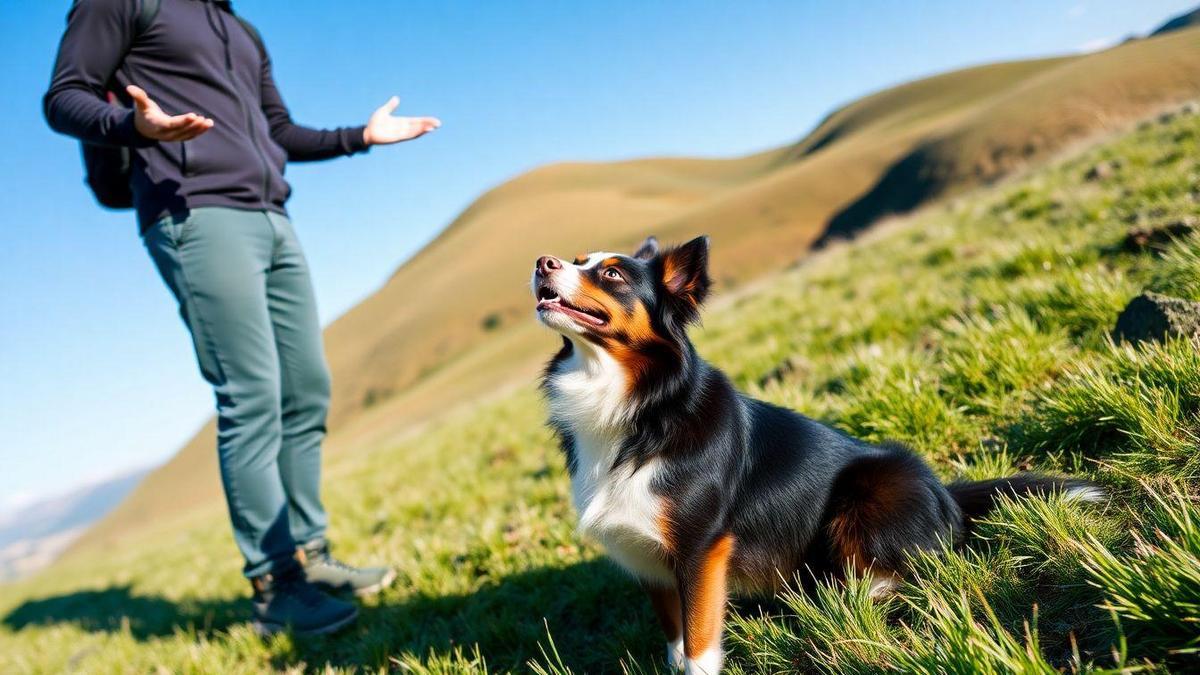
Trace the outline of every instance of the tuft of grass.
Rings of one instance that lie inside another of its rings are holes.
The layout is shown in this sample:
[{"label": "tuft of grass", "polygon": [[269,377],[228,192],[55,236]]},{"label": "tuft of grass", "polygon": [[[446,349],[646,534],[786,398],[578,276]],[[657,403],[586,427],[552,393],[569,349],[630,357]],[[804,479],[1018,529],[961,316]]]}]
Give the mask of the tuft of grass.
[{"label": "tuft of grass", "polygon": [[465,673],[489,673],[486,659],[481,653],[478,644],[468,649],[458,645],[444,655],[431,652],[423,659],[411,654],[406,654],[396,657],[389,657],[390,668],[418,675],[453,675]]},{"label": "tuft of grass", "polygon": [[932,353],[908,348],[869,344],[855,349],[839,362],[819,389],[836,397],[829,407],[832,420],[851,434],[871,441],[898,440],[934,456],[947,456],[961,450],[972,435],[963,414],[966,408],[943,394]]},{"label": "tuft of grass", "polygon": [[[917,636],[910,640],[911,648],[894,651],[890,667],[899,672],[999,675],[1003,673],[1056,674],[1062,672],[1043,657],[1039,639],[1036,608],[1031,619],[1023,624],[1019,637],[1005,627],[983,597],[977,597],[977,603],[983,616],[980,620],[966,594],[948,598],[941,596],[925,597],[919,604],[911,601],[911,609],[922,617],[930,633]],[[1081,663],[1076,656],[1071,665],[1073,672],[1085,673],[1122,672],[1126,664],[1120,658],[1113,669],[1101,669]]]},{"label": "tuft of grass", "polygon": [[999,547],[1025,572],[1056,585],[1079,585],[1083,556],[1077,544],[1080,534],[1086,532],[1091,538],[1105,546],[1116,546],[1124,534],[1115,519],[1098,517],[1096,506],[1055,494],[1018,499],[1002,495],[994,512],[976,524],[978,537]]},{"label": "tuft of grass", "polygon": [[1134,544],[1130,550],[1120,551],[1091,532],[1076,547],[1091,581],[1104,595],[1104,606],[1120,616],[1141,648],[1149,653],[1160,652],[1179,657],[1200,654],[1200,510],[1194,497],[1177,488],[1164,496],[1149,488],[1146,492],[1158,510],[1157,517],[1164,526],[1149,536],[1134,532]]},{"label": "tuft of grass", "polygon": [[1193,235],[1175,241],[1165,250],[1160,258],[1153,264],[1148,286],[1150,290],[1195,301],[1200,301],[1200,235]]},{"label": "tuft of grass", "polygon": [[1027,312],[1045,328],[1065,330],[1074,338],[1091,347],[1101,346],[1112,327],[1113,319],[1137,292],[1136,286],[1120,272],[1090,269],[1067,268],[1063,272],[1043,281],[1041,280],[1018,291],[1019,301]]},{"label": "tuft of grass", "polygon": [[871,579],[848,572],[845,583],[818,579],[812,592],[788,586],[778,597],[784,607],[783,616],[734,617],[732,634],[735,650],[744,657],[746,667],[752,672],[777,672],[814,671],[832,675],[877,673],[887,668],[897,647],[888,616],[894,601],[872,599],[871,594]]},{"label": "tuft of grass", "polygon": [[946,390],[953,393],[970,412],[981,414],[1010,414],[1013,403],[1019,405],[1011,394],[1028,390],[1047,380],[1068,357],[1072,350],[1065,332],[1055,328],[1044,330],[1020,307],[998,307],[989,315],[969,315],[959,316],[945,322],[942,329],[947,339],[940,365],[943,372],[941,382]]},{"label": "tuft of grass", "polygon": [[1174,339],[1160,344],[1122,345],[1109,344],[1092,358],[1074,367],[1054,389],[1043,394],[1037,405],[1038,413],[1022,430],[1025,446],[1055,452],[1078,452],[1089,457],[1104,458],[1133,472],[1167,472],[1176,479],[1189,480],[1200,475],[1200,420],[1200,351],[1188,339]]}]

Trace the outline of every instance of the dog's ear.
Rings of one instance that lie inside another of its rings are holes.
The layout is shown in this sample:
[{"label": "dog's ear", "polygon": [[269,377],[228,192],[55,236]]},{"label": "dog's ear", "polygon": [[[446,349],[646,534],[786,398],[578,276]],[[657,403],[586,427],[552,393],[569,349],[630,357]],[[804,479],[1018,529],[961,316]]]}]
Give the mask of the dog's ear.
[{"label": "dog's ear", "polygon": [[660,247],[657,238],[652,235],[643,240],[644,241],[633,255],[633,258],[643,260],[651,260],[659,254]]},{"label": "dog's ear", "polygon": [[707,236],[700,236],[682,245],[668,249],[661,254],[662,268],[662,281],[667,291],[675,298],[681,301],[686,312],[685,321],[691,321],[698,318],[698,309],[707,296],[711,285],[708,269],[709,240]]}]

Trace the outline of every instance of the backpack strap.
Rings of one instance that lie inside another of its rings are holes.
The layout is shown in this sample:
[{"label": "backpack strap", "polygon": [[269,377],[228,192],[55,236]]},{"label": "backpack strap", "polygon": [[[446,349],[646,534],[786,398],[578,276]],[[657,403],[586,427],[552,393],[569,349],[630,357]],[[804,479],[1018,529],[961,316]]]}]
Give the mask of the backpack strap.
[{"label": "backpack strap", "polygon": [[238,15],[233,15],[252,40],[257,48],[261,59],[265,63],[268,58],[265,46],[260,33],[250,22]]},{"label": "backpack strap", "polygon": [[135,39],[147,31],[153,22],[159,11],[162,0],[135,0],[137,3],[137,13],[135,17],[134,30],[134,37]]},{"label": "backpack strap", "polygon": [[[161,0],[134,0],[137,5],[137,12],[134,25],[134,39],[149,30],[161,7]],[[259,32],[251,23],[238,15],[234,14],[234,16],[254,42],[262,58],[266,59],[267,55],[264,43]]]}]

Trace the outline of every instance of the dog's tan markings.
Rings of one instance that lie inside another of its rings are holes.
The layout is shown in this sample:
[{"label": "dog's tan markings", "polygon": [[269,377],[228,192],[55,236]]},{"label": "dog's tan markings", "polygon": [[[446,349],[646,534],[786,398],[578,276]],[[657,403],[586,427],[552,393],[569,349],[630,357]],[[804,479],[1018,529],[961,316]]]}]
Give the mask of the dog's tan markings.
[{"label": "dog's tan markings", "polygon": [[605,291],[594,284],[588,277],[580,275],[579,288],[575,296],[566,300],[572,304],[587,310],[601,310],[609,317],[610,321],[614,318],[614,306],[620,307],[611,300]]},{"label": "dog's tan markings", "polygon": [[842,562],[849,562],[854,572],[862,574],[870,565],[870,561],[867,557],[862,536],[862,528],[854,512],[845,512],[832,517],[828,524],[829,535],[832,543],[835,555]]},{"label": "dog's tan markings", "polygon": [[[603,311],[609,321],[606,330],[590,334],[589,339],[603,347],[625,370],[630,376],[627,381],[628,390],[631,394],[637,390],[638,383],[654,366],[653,357],[645,353],[646,346],[657,343],[671,345],[668,341],[655,332],[649,312],[641,302],[635,303],[632,308],[626,308],[604,288],[586,275],[580,277],[578,292],[567,301],[583,309]],[[605,260],[618,261],[618,257]]]},{"label": "dog's tan markings", "polygon": [[672,251],[662,257],[662,280],[664,285],[673,293],[685,299],[694,305],[699,305],[699,287],[700,277],[689,273],[687,269],[679,266]]},{"label": "dog's tan markings", "polygon": [[696,571],[696,578],[688,580],[685,629],[685,654],[690,659],[698,658],[720,642],[724,613],[727,600],[727,580],[729,564],[734,546],[733,536],[727,533],[718,538],[705,554],[703,560]]},{"label": "dog's tan markings", "polygon": [[608,316],[610,333],[615,337],[624,337],[626,342],[634,348],[652,341],[662,341],[653,330],[649,314],[644,305],[637,302],[631,310],[627,309],[605,289],[601,287],[585,276],[580,281],[578,296],[568,300],[583,307],[601,310]]},{"label": "dog's tan markings", "polygon": [[601,262],[601,267],[615,266],[620,263],[620,259],[615,257],[611,257],[607,258]]},{"label": "dog's tan markings", "polygon": [[899,578],[897,571],[881,567],[868,549],[867,537],[885,527],[893,513],[901,511],[901,504],[917,487],[903,476],[889,477],[868,474],[858,478],[854,483],[855,497],[853,502],[844,504],[839,512],[833,515],[828,522],[827,529],[833,551],[840,564],[847,564],[858,575],[872,578],[880,586],[894,585]]},{"label": "dog's tan markings", "polygon": [[664,498],[662,501],[662,508],[660,509],[656,519],[656,526],[660,535],[659,539],[667,555],[673,555],[676,549],[674,530],[674,524],[672,514],[673,509],[670,501]]},{"label": "dog's tan markings", "polygon": [[673,282],[677,282],[683,276],[675,261],[674,256],[668,254],[662,258],[662,281],[670,288]]},{"label": "dog's tan markings", "polygon": [[662,341],[661,337],[654,331],[649,313],[644,305],[639,302],[634,305],[633,311],[625,314],[622,328],[631,345],[643,345],[653,342]]},{"label": "dog's tan markings", "polygon": [[588,260],[589,256],[586,254],[577,254],[574,259],[573,262],[574,265],[581,265],[585,264]]},{"label": "dog's tan markings", "polygon": [[668,642],[672,642],[682,637],[682,616],[680,600],[678,590],[674,586],[666,588],[650,586],[646,588],[651,601],[652,606]]},{"label": "dog's tan markings", "polygon": [[624,337],[623,341],[612,340],[607,346],[610,353],[626,370],[630,375],[627,385],[631,394],[637,390],[639,382],[655,367],[654,358],[645,351],[647,347],[653,344],[670,344],[654,331],[648,311],[642,303],[636,303],[632,311],[615,315],[612,322],[614,333]]}]

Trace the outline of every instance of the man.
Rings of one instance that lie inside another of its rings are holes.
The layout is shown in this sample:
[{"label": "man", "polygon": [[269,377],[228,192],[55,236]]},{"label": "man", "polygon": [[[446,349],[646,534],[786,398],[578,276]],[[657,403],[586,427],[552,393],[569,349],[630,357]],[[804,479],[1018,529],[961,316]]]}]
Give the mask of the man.
[{"label": "man", "polygon": [[[253,584],[255,625],[266,634],[290,626],[298,633],[329,633],[354,621],[357,607],[333,596],[333,592],[371,593],[389,585],[395,574],[386,568],[357,569],[331,558],[324,536],[327,520],[319,496],[319,464],[329,393],[329,379],[307,263],[284,208],[290,189],[283,176],[285,161],[314,161],[365,152],[369,147],[414,139],[440,126],[438,119],[394,117],[395,97],[371,115],[365,126],[320,131],[294,124],[272,78],[271,63],[257,33],[233,14],[229,1],[216,0],[77,0],[69,15],[44,109],[51,128],[93,144],[129,147],[132,153],[130,185],[143,240],[163,280],[177,299],[203,375],[214,388],[218,415],[218,450],[221,475],[237,545],[245,559],[244,572]],[[109,90],[126,93],[133,107],[111,106],[104,98]]]}]

